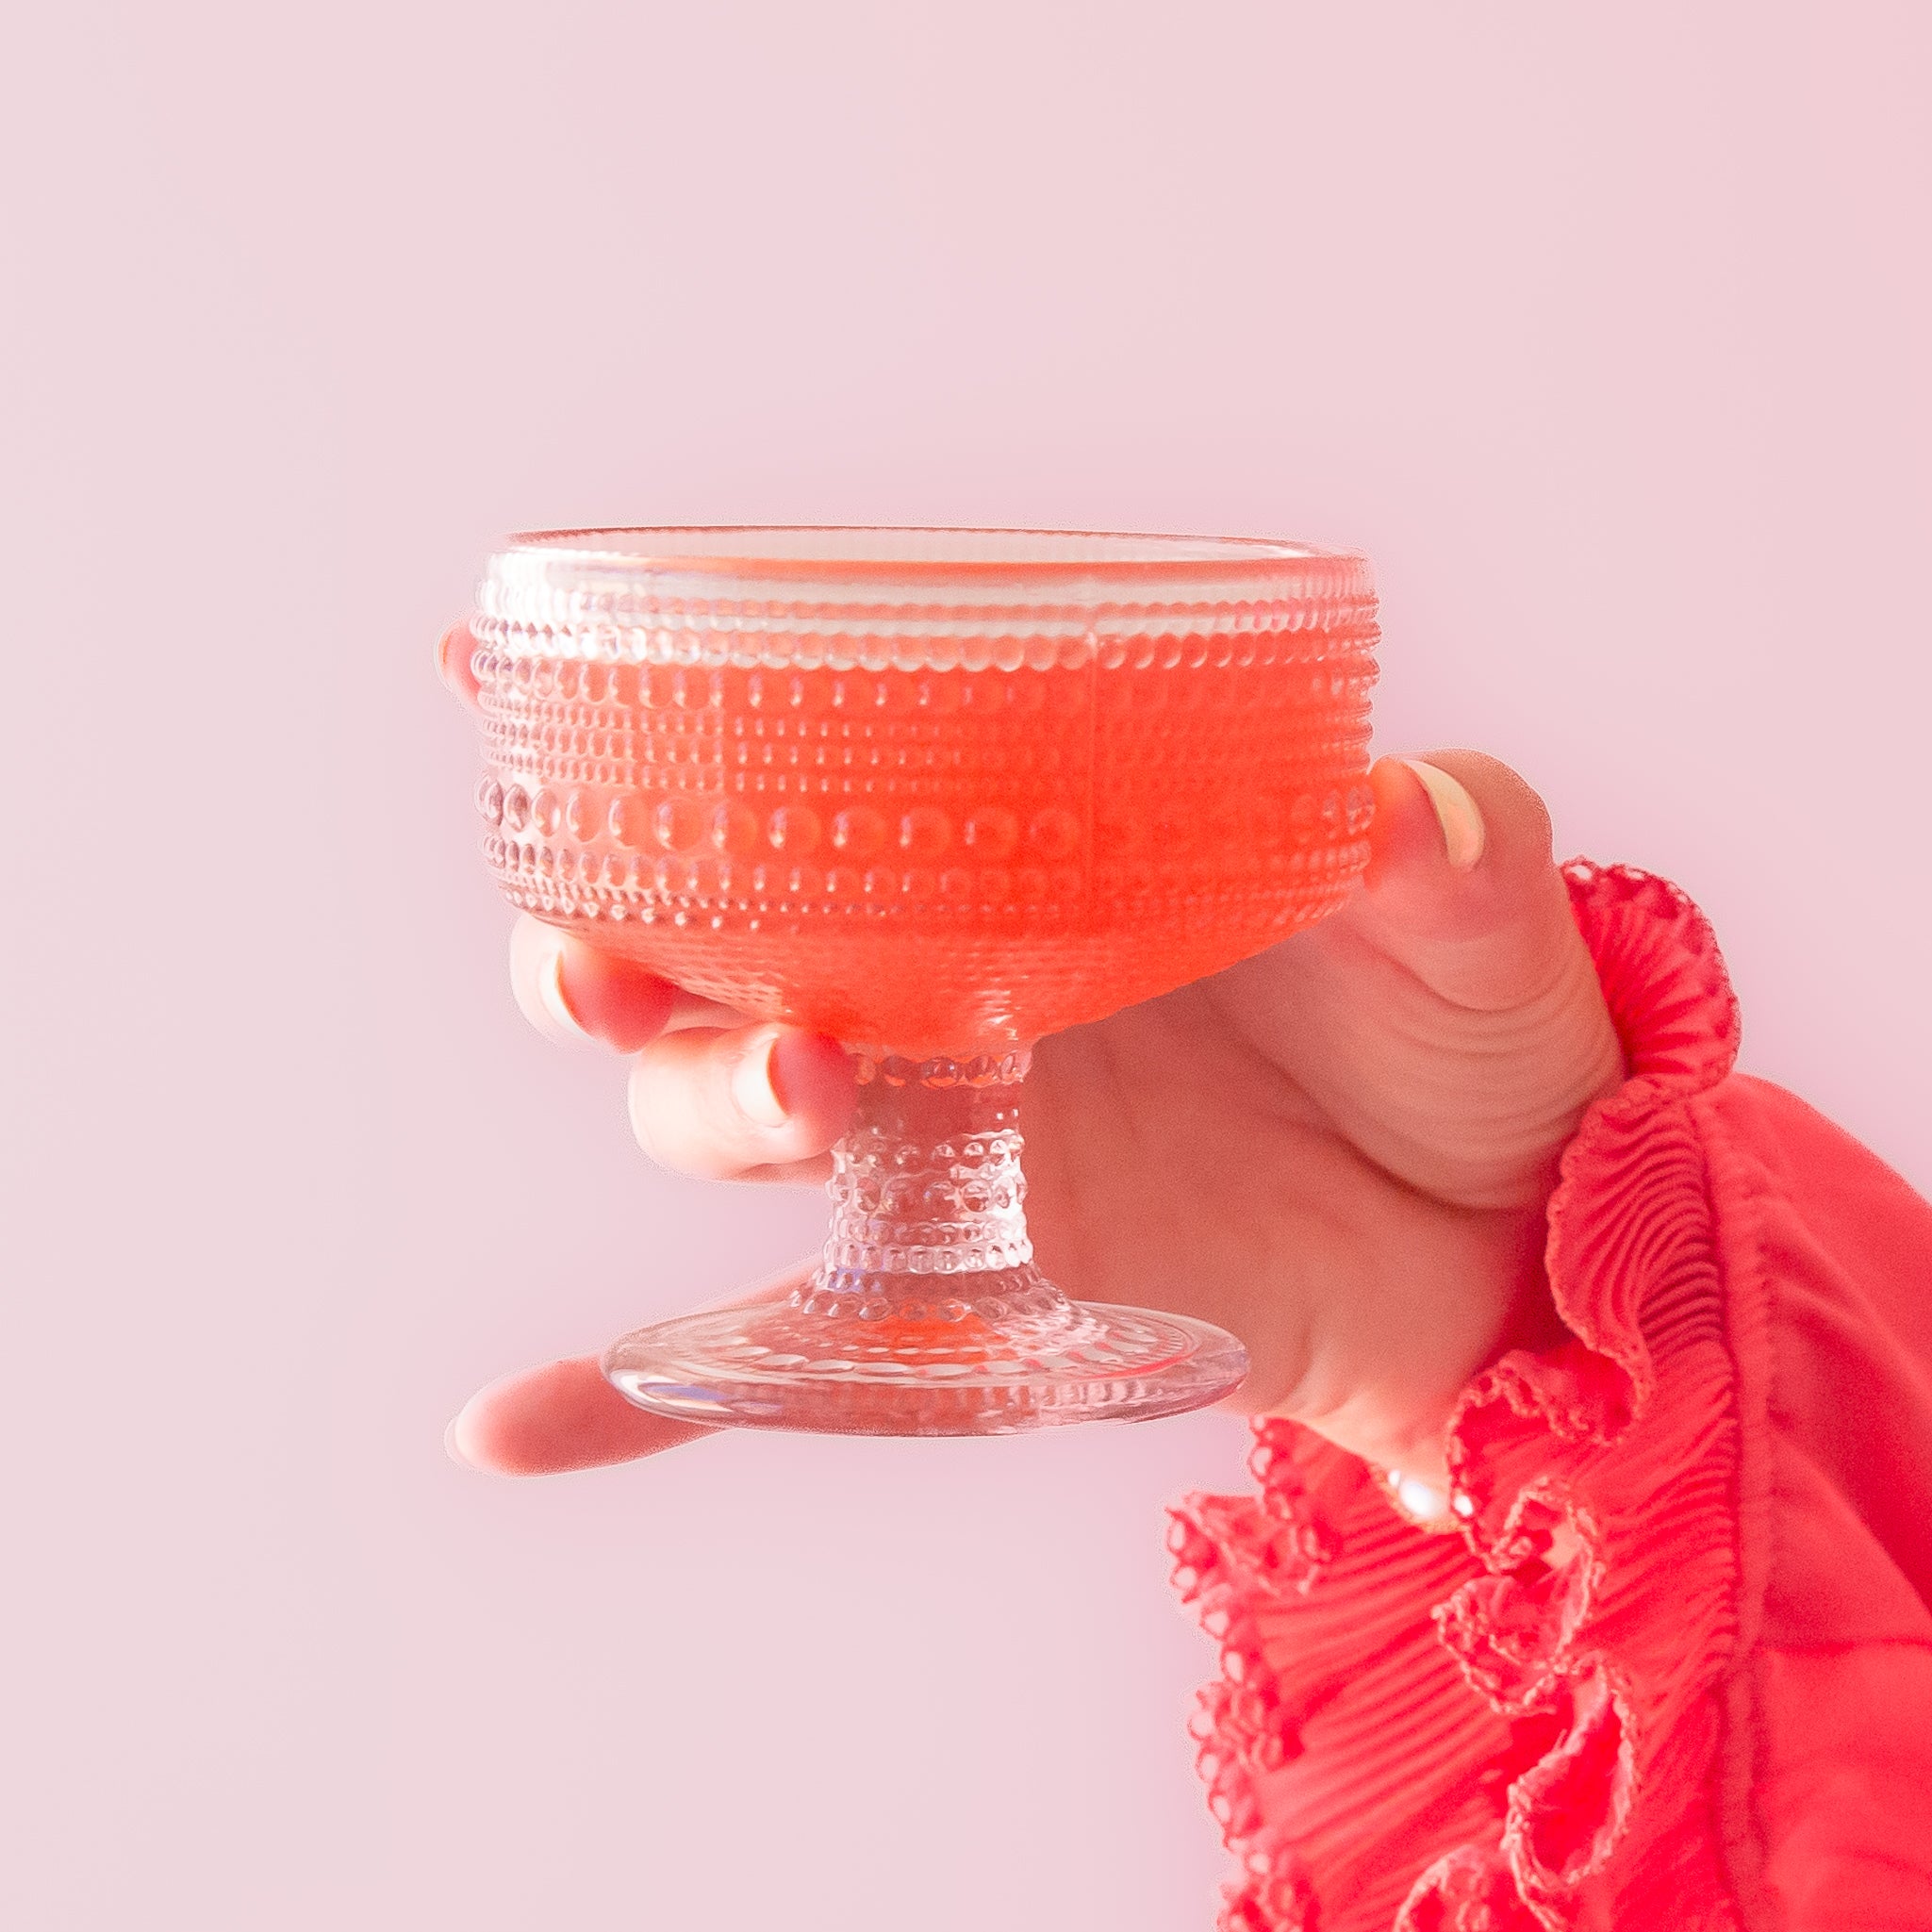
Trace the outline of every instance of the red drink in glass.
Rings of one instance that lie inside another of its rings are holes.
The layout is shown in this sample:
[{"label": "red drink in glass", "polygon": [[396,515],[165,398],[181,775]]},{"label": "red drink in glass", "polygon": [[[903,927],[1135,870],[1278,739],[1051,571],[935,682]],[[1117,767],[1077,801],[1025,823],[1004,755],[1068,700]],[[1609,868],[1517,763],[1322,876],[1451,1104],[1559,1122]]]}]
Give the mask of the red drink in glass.
[{"label": "red drink in glass", "polygon": [[565,533],[523,538],[492,561],[474,624],[488,773],[479,790],[489,862],[512,901],[726,1005],[831,1033],[861,1056],[862,1118],[838,1154],[834,1240],[817,1280],[747,1341],[745,1310],[659,1325],[613,1350],[612,1379],[644,1405],[702,1419],[890,1432],[976,1432],[1197,1406],[1239,1380],[1239,1348],[1199,1322],[1071,1305],[1032,1270],[1019,1198],[1016,1087],[1032,1043],[1233,965],[1337,907],[1366,862],[1368,703],[1378,630],[1366,562],[1283,543],[991,532],[665,530]]}]

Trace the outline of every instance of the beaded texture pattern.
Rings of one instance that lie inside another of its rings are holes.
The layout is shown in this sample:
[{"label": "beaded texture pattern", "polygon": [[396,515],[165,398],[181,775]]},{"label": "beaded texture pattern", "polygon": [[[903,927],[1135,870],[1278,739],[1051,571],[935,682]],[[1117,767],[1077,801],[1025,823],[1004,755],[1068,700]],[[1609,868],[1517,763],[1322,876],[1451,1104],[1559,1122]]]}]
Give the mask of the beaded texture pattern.
[{"label": "beaded texture pattern", "polygon": [[522,540],[491,562],[472,624],[487,769],[478,790],[488,863],[512,902],[751,1016],[806,1025],[860,1055],[859,1118],[834,1152],[834,1225],[821,1267],[789,1300],[693,1315],[625,1336],[604,1359],[610,1380],[639,1405],[670,1414],[752,1426],[900,1434],[976,1433],[1175,1413],[1229,1394],[1247,1371],[1240,1345],[1213,1327],[1154,1311],[1072,1304],[1034,1268],[1025,1219],[1017,1089],[1032,1042],[1230,966],[1339,906],[1368,860],[1368,693],[1375,675],[1375,598],[1364,560],[1279,544],[1021,533],[774,531],[576,532]]},{"label": "beaded texture pattern", "polygon": [[971,1062],[861,1059],[858,1118],[834,1150],[832,1226],[820,1267],[784,1302],[694,1316],[626,1336],[606,1356],[606,1371],[623,1394],[659,1412],[757,1426],[862,1433],[997,1434],[1101,1416],[1140,1419],[1186,1411],[1231,1392],[1247,1372],[1241,1346],[1211,1325],[1152,1311],[1071,1302],[1034,1266],[1026,1224],[1017,1102],[1027,1054]]},{"label": "beaded texture pattern", "polygon": [[1373,592],[1361,559],[1293,553],[1226,581],[1046,584],[760,583],[619,568],[537,548],[496,560],[472,621],[488,769],[477,791],[487,861],[512,902],[555,923],[598,926],[600,943],[739,1009],[921,1057],[1023,1045],[1232,964],[1336,907],[1366,862],[1368,703],[1377,631]]}]

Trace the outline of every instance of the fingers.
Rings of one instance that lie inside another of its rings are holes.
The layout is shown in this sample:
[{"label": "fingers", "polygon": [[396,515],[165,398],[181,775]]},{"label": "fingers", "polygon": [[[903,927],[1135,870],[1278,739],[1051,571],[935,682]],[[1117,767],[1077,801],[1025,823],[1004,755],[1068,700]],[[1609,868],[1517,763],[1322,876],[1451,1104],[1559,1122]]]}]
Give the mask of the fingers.
[{"label": "fingers", "polygon": [[[633,1406],[608,1383],[595,1356],[555,1362],[504,1378],[475,1394],[445,1431],[445,1449],[457,1463],[487,1473],[519,1476],[560,1473],[640,1459],[716,1432],[708,1426],[659,1416]],[[815,1264],[796,1263],[724,1307],[782,1299],[792,1293]]]},{"label": "fingers", "polygon": [[509,1376],[477,1392],[451,1425],[444,1442],[454,1461],[485,1472],[517,1476],[556,1473],[636,1460],[713,1432],[709,1428],[652,1414],[630,1405],[603,1378],[596,1356],[558,1362]]},{"label": "fingers", "polygon": [[680,996],[675,988],[634,962],[597,949],[524,914],[513,929],[510,949],[510,983],[519,1007],[540,1033],[556,1040],[596,1039],[622,1053],[635,1053],[666,1030],[676,1015]]},{"label": "fingers", "polygon": [[851,1064],[832,1040],[776,1024],[752,1024],[730,1009],[682,992],[630,961],[603,953],[525,915],[513,929],[510,981],[518,1004],[538,1032],[558,1041],[595,1039],[636,1057],[628,1091],[633,1128],[644,1151],[673,1171],[704,1179],[822,1180],[830,1172],[828,1151],[850,1118],[855,1091]]},{"label": "fingers", "polygon": [[635,1059],[628,1096],[633,1131],[647,1154],[676,1172],[705,1179],[817,1179],[829,1171],[828,1151],[850,1118],[856,1094],[851,1062],[834,1041],[794,1029],[767,1024],[729,1029],[695,1028],[664,1033]]},{"label": "fingers", "polygon": [[458,700],[473,709],[478,702],[479,687],[472,667],[475,641],[467,622],[451,627],[438,638],[436,648],[436,660],[438,675]]}]

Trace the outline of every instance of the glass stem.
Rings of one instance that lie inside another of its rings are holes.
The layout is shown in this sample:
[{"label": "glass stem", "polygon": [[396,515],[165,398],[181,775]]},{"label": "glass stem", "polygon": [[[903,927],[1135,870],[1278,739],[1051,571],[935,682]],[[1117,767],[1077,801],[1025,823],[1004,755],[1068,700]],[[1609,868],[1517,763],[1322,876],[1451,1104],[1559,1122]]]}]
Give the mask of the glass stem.
[{"label": "glass stem", "polygon": [[825,1312],[915,1320],[1047,1314],[1066,1305],[1034,1268],[1025,1215],[1018,1098],[1031,1054],[1022,1050],[966,1061],[859,1054],[859,1099],[854,1123],[834,1149],[831,1232],[804,1306]]}]

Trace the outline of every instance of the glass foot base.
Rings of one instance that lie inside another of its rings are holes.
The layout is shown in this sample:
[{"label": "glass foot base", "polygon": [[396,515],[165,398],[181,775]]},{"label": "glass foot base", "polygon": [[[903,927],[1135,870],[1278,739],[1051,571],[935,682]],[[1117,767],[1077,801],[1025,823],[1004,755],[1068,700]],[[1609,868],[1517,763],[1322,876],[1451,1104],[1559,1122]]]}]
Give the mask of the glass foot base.
[{"label": "glass foot base", "polygon": [[[931,1304],[877,1313],[827,1303],[824,1289],[780,1303],[751,1304],[679,1318],[635,1331],[611,1346],[603,1362],[607,1379],[634,1404],[654,1412],[691,1421],[828,1433],[922,1436],[1000,1434],[1080,1422],[1145,1420],[1192,1411],[1231,1393],[1247,1373],[1246,1352],[1232,1337],[1205,1322],[1142,1309],[1068,1302],[1049,1289],[1052,1306],[1041,1309],[1038,1292],[958,1299],[959,1279],[935,1278]],[[998,1313],[981,1313],[987,1300],[1005,1305]]]}]

